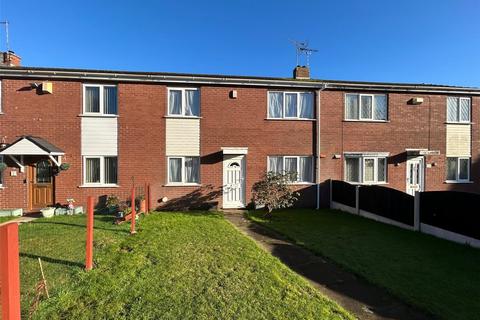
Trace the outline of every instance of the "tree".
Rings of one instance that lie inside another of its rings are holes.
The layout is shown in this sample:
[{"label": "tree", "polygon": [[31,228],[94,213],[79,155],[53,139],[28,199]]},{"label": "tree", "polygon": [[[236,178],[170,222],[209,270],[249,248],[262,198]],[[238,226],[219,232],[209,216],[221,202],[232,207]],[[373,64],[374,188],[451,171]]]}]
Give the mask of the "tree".
[{"label": "tree", "polygon": [[267,211],[265,215],[266,217],[270,217],[274,209],[291,207],[298,198],[299,193],[292,190],[289,183],[293,175],[289,173],[283,174],[271,172],[268,172],[263,175],[261,180],[255,183],[252,187],[252,199],[256,206],[264,206]]}]

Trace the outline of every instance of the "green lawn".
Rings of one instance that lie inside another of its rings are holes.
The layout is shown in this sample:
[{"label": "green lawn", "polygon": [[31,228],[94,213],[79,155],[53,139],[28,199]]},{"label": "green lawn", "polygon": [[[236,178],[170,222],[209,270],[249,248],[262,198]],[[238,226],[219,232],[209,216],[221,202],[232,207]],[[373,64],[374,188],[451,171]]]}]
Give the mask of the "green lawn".
[{"label": "green lawn", "polygon": [[7,216],[5,217],[0,217],[0,224],[19,217],[14,216]]},{"label": "green lawn", "polygon": [[387,289],[407,302],[417,306],[443,319],[479,319],[480,311],[480,250],[380,223],[350,214],[332,210],[286,210],[275,212],[271,220],[264,220],[261,212],[249,212],[250,218],[284,234],[297,243],[336,262],[366,279]]},{"label": "green lawn", "polygon": [[218,214],[158,213],[142,218],[138,225],[139,232],[134,236],[127,235],[128,225],[116,226],[111,223],[111,217],[97,216],[95,223],[95,269],[89,272],[83,271],[84,251],[84,216],[48,218],[20,226],[23,311],[25,316],[28,309],[27,302],[28,293],[39,277],[39,271],[36,257],[41,255],[52,298],[42,301],[34,319],[354,319],[333,302],[325,298],[304,280],[239,232]]}]

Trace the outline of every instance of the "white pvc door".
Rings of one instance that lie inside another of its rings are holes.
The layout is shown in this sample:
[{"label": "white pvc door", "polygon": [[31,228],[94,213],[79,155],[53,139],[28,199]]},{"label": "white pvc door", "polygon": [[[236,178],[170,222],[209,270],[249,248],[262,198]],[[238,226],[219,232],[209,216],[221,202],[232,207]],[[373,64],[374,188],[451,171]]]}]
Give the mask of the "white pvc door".
[{"label": "white pvc door", "polygon": [[414,195],[416,190],[420,192],[424,191],[424,164],[423,157],[412,158],[407,160],[407,164],[406,181],[407,181],[406,192],[411,195]]},{"label": "white pvc door", "polygon": [[223,193],[223,208],[245,208],[245,155],[225,155],[223,163],[224,178]]}]

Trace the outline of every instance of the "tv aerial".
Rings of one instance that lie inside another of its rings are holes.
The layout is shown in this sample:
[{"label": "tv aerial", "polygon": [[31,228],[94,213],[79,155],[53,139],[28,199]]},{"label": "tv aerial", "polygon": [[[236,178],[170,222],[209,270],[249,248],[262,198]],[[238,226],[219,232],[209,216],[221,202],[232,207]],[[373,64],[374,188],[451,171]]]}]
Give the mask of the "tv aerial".
[{"label": "tv aerial", "polygon": [[310,66],[309,65],[310,56],[314,53],[319,51],[308,47],[308,41],[303,41],[289,40],[295,45],[296,49],[296,66],[300,65],[300,61],[302,56],[305,56],[306,66]]}]

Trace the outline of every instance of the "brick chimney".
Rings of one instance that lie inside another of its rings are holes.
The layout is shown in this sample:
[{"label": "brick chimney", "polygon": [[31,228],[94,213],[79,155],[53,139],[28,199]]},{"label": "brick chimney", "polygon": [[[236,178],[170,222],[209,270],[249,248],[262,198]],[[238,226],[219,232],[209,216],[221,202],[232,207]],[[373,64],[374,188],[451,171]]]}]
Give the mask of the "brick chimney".
[{"label": "brick chimney", "polygon": [[0,65],[5,66],[20,66],[21,64],[21,58],[12,51],[9,51],[5,52],[0,52],[1,56],[1,58]]},{"label": "brick chimney", "polygon": [[294,70],[293,71],[293,75],[294,79],[310,79],[310,72],[309,67],[305,66],[296,66]]}]

